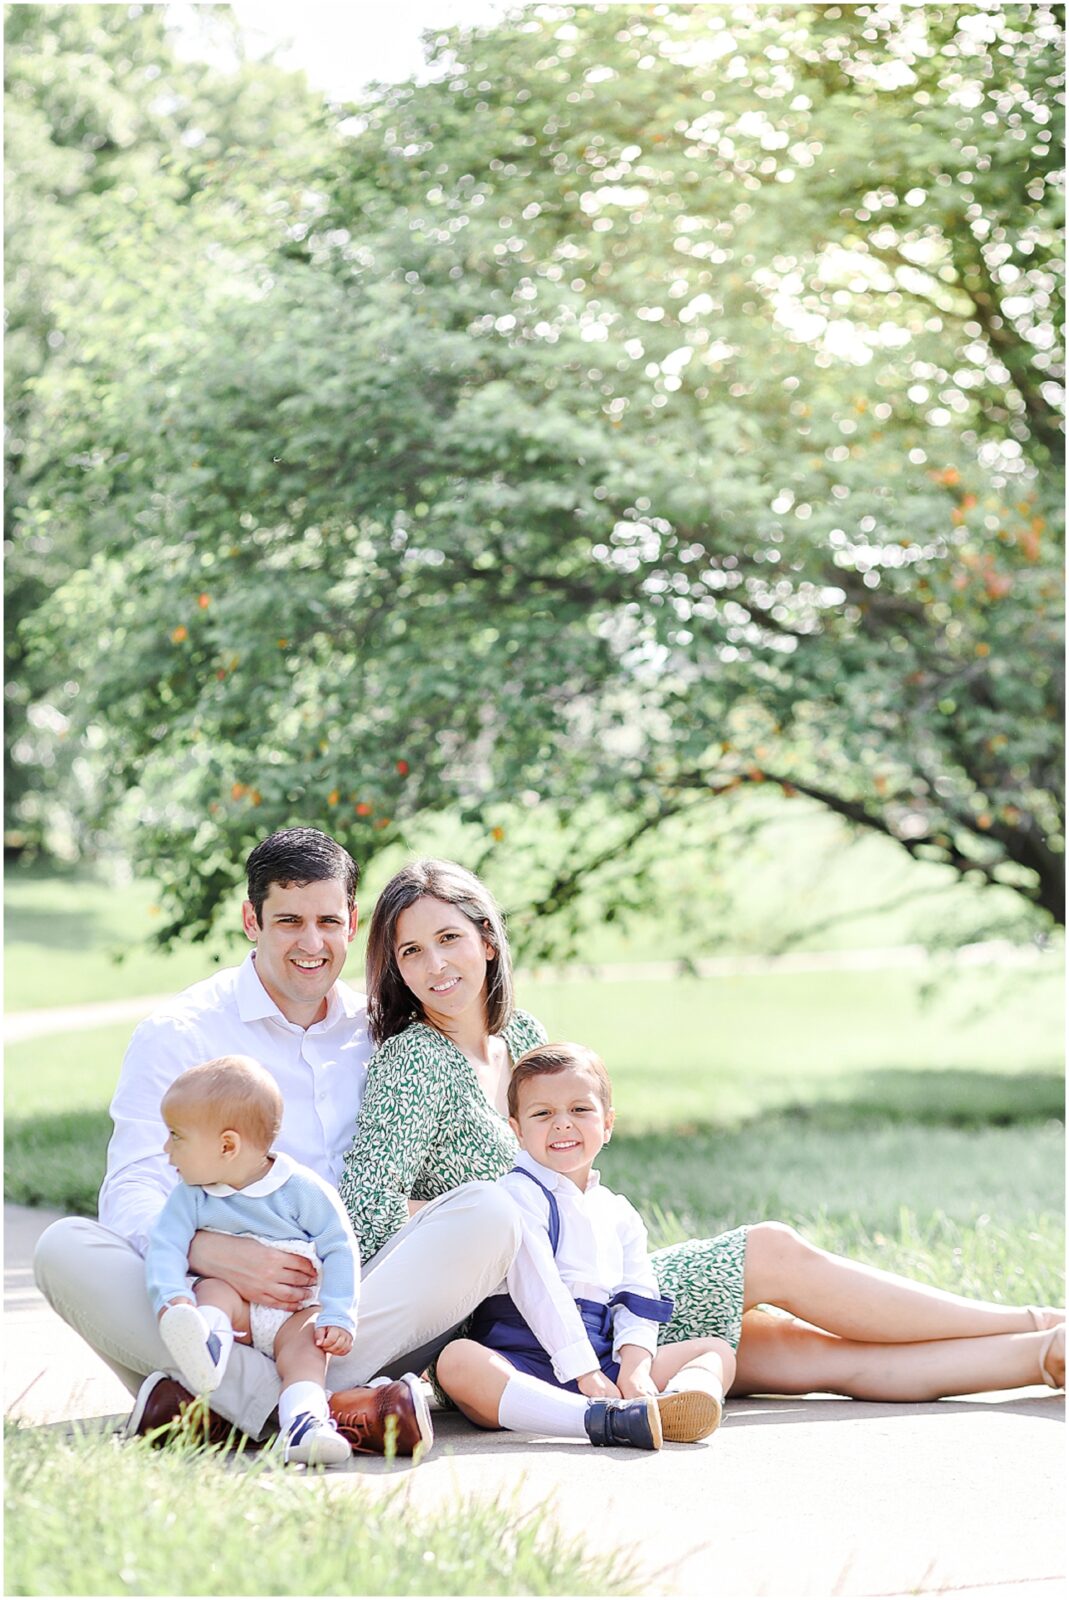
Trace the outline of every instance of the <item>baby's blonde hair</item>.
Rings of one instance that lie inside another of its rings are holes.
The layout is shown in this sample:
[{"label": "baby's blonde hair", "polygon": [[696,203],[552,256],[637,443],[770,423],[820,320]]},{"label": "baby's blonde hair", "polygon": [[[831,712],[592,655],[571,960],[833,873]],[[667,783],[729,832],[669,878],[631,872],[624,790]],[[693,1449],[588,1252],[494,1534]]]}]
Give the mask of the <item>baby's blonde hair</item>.
[{"label": "baby's blonde hair", "polygon": [[232,1129],[255,1146],[267,1150],[273,1145],[280,1130],[283,1112],[282,1096],[273,1078],[259,1063],[249,1056],[229,1055],[207,1061],[180,1074],[168,1088],[160,1109],[166,1119],[168,1105],[176,1106],[179,1101],[202,1120],[209,1121],[217,1132]]}]

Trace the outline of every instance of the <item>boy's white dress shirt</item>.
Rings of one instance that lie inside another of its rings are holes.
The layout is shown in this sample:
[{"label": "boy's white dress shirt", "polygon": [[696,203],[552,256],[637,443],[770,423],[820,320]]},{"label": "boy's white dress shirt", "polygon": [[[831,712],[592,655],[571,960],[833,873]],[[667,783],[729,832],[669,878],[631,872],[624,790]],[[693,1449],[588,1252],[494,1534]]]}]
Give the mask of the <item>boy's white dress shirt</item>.
[{"label": "boy's white dress shirt", "polygon": [[162,1152],[166,1131],[159,1110],[164,1094],[181,1071],[225,1054],[250,1054],[275,1078],[286,1107],[277,1147],[337,1187],[346,1150],[353,1140],[371,1047],[366,1026],[366,999],[338,980],[330,991],[325,1019],[306,1028],[289,1021],[270,998],[257,976],[253,952],[242,963],[191,986],[139,1025],[127,1050],[110,1110],[114,1125],[99,1203],[99,1221],[144,1254],[155,1222],[178,1178]]},{"label": "boy's white dress shirt", "polygon": [[[508,1293],[549,1357],[558,1381],[564,1383],[601,1368],[574,1301],[579,1298],[606,1304],[621,1290],[655,1300],[661,1295],[648,1255],[646,1229],[633,1205],[601,1184],[599,1174],[592,1170],[585,1190],[521,1151],[515,1161],[553,1193],[559,1209],[560,1235],[556,1257],[550,1243],[547,1197],[537,1185],[515,1171],[498,1180],[517,1204],[523,1223],[523,1242],[507,1278],[495,1293]],[[636,1345],[653,1354],[657,1348],[658,1324],[620,1305],[613,1312],[613,1357],[618,1360],[621,1345]]]}]

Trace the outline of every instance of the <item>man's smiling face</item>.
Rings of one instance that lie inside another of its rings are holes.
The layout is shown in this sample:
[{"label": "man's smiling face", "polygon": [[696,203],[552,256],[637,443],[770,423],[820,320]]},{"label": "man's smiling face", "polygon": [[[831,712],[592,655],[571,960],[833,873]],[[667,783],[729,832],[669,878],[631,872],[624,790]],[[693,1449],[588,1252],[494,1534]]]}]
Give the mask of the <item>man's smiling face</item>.
[{"label": "man's smiling face", "polygon": [[357,910],[348,908],[344,883],[336,878],[300,885],[271,884],[264,901],[260,923],[250,900],[243,904],[243,922],[247,936],[256,944],[256,973],[272,1000],[289,1020],[306,1027],[326,1015],[327,995],[343,969],[349,945],[357,928]]}]

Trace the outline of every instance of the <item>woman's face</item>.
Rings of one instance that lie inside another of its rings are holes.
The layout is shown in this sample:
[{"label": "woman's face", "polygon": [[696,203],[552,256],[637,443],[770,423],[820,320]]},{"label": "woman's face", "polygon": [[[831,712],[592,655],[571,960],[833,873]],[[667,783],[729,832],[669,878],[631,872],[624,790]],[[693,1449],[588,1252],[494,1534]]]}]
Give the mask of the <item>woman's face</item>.
[{"label": "woman's face", "polygon": [[466,1015],[473,1006],[484,1007],[488,962],[495,957],[494,949],[461,909],[428,895],[401,912],[396,924],[394,950],[399,973],[431,1024],[449,1033],[449,1024]]}]

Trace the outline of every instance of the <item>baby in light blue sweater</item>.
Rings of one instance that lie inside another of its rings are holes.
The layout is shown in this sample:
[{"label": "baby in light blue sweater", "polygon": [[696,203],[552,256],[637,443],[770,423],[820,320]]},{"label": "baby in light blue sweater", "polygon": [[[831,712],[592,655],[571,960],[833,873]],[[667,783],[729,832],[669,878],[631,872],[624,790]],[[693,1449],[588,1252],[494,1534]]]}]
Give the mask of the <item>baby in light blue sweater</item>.
[{"label": "baby in light blue sweater", "polygon": [[[169,1196],[154,1228],[146,1258],[147,1285],[163,1338],[187,1383],[197,1393],[209,1393],[221,1382],[236,1334],[274,1358],[284,1388],[278,1406],[284,1460],[329,1466],[346,1460],[352,1452],[330,1419],[324,1381],[329,1355],[347,1355],[353,1344],[360,1261],[358,1243],[337,1193],[314,1172],[271,1149],[282,1121],[282,1097],[272,1077],[249,1056],[225,1056],[183,1072],[168,1089],[160,1109],[169,1133],[163,1149],[182,1180]],[[247,1303],[232,1285],[220,1279],[200,1278],[190,1287],[187,1256],[194,1234],[201,1229],[248,1236],[309,1258],[317,1267],[317,1286],[298,1313]]]}]

